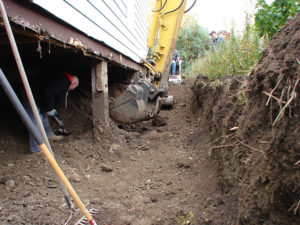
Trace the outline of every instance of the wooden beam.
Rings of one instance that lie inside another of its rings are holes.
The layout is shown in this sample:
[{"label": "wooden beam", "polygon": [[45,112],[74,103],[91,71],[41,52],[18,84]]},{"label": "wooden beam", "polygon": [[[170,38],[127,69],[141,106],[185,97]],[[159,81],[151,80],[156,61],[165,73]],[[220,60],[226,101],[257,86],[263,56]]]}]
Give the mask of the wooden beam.
[{"label": "wooden beam", "polygon": [[101,132],[103,126],[108,126],[109,124],[109,117],[108,94],[108,89],[107,66],[107,62],[105,61],[100,61],[100,62],[92,66],[92,87],[93,119],[94,133],[94,137],[97,137]]}]

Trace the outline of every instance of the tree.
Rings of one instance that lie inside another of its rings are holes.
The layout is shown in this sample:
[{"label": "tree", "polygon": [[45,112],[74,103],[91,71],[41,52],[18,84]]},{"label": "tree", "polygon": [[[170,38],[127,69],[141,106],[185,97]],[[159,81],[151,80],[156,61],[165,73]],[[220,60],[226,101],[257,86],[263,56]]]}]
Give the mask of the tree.
[{"label": "tree", "polygon": [[209,32],[198,24],[196,19],[194,16],[190,15],[185,15],[184,18],[180,31],[179,36],[177,42],[177,48],[180,54],[180,57],[184,60],[183,64],[183,68],[187,69],[191,63],[191,62],[195,60],[203,54],[204,54],[204,50],[209,48],[210,42],[209,36]]},{"label": "tree", "polygon": [[299,0],[274,0],[271,4],[267,4],[265,0],[258,0],[256,7],[258,10],[255,16],[255,25],[260,37],[266,36],[271,39],[274,34],[282,27],[286,20],[293,17],[300,12],[300,5]]}]

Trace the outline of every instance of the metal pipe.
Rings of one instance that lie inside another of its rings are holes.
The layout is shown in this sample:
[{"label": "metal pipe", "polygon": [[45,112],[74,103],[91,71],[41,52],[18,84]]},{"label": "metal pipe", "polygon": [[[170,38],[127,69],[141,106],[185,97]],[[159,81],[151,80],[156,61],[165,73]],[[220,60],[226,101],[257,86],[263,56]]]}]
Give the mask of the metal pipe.
[{"label": "metal pipe", "polygon": [[[17,46],[7,15],[4,4],[2,0],[0,0],[0,8],[2,17],[8,37],[17,65],[27,96],[33,113],[36,121],[38,125],[40,133],[42,134],[43,139],[46,144],[52,155],[54,155],[50,144],[44,128],[34,99],[32,94],[26,74],[23,65]],[[72,205],[71,197],[62,182],[59,180],[62,190],[67,201],[69,207],[73,209],[73,203]]]}]

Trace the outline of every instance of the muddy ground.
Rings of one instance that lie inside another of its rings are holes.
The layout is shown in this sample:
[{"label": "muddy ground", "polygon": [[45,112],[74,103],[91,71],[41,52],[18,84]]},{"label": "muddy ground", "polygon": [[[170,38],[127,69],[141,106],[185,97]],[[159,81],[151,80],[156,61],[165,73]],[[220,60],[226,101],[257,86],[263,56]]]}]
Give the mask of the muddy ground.
[{"label": "muddy ground", "polygon": [[[170,84],[170,93],[174,95],[176,102],[172,110],[161,111],[159,120],[146,122],[133,126],[118,126],[111,120],[111,128],[99,128],[100,136],[94,143],[93,138],[89,107],[90,99],[86,97],[77,98],[74,104],[74,99],[70,99],[69,113],[65,114],[66,126],[74,132],[61,142],[52,142],[52,147],[58,162],[85,204],[100,211],[94,216],[98,224],[134,224],[138,225],[147,224],[189,224],[189,220],[196,224],[233,224],[237,215],[237,196],[222,194],[218,184],[218,178],[216,162],[208,156],[207,146],[201,147],[209,142],[210,135],[206,125],[196,121],[190,110],[193,80],[186,80],[182,85]],[[13,130],[7,135],[2,132],[0,157],[1,161],[0,206],[0,218],[1,224],[64,224],[70,216],[70,212],[63,198],[60,187],[57,183],[52,168],[43,156],[28,153],[27,136],[22,135],[22,126],[19,131]],[[82,215],[77,209],[69,224],[73,224]],[[88,114],[82,115],[83,110]]]}]

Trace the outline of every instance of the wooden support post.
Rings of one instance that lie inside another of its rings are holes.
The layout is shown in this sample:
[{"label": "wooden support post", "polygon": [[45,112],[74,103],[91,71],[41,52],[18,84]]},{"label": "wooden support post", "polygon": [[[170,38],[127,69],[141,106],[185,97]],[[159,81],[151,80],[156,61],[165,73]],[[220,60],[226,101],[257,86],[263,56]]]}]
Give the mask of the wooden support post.
[{"label": "wooden support post", "polygon": [[102,61],[92,66],[92,92],[93,112],[93,116],[94,136],[97,136],[102,128],[99,126],[109,126],[109,116],[108,95],[108,88],[107,67],[107,63],[106,61]]}]

